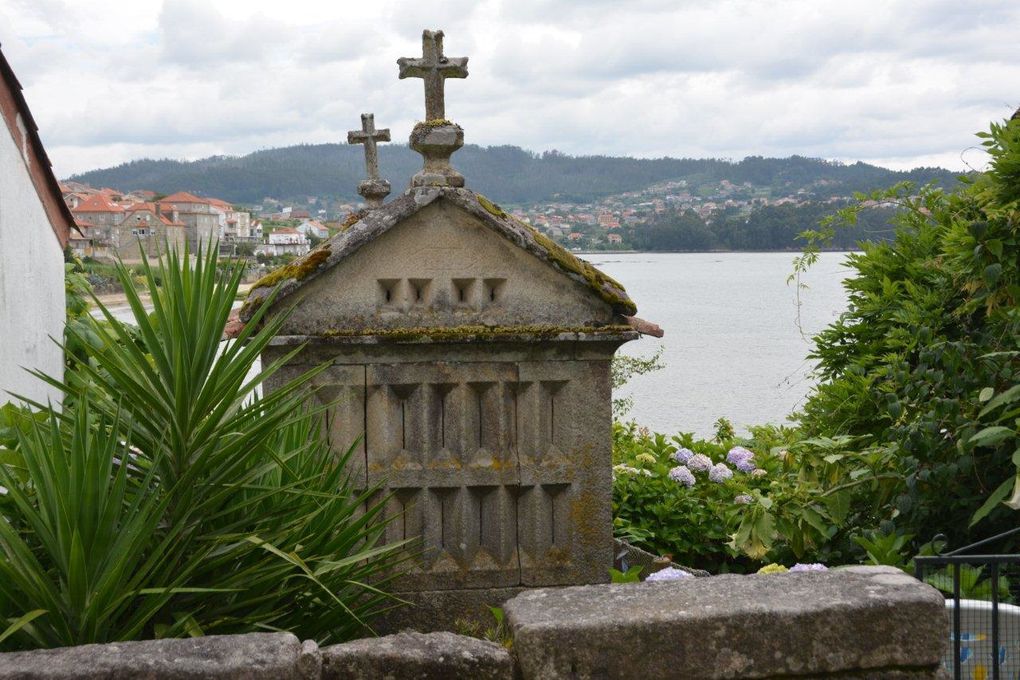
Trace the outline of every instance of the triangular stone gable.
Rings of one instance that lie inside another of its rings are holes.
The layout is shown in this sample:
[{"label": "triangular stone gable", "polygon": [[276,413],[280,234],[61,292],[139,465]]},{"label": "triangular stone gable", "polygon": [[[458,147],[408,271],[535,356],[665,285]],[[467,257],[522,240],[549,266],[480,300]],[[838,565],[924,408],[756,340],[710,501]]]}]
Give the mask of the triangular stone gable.
[{"label": "triangular stone gable", "polygon": [[381,335],[443,329],[532,332],[536,333],[594,331],[622,324],[621,315],[634,314],[634,305],[619,285],[587,263],[581,261],[527,225],[513,219],[483,197],[468,190],[444,188],[413,191],[372,212],[301,259],[274,272],[254,286],[241,315],[246,321],[277,284],[281,284],[273,309],[296,308],[280,333],[284,335]]}]

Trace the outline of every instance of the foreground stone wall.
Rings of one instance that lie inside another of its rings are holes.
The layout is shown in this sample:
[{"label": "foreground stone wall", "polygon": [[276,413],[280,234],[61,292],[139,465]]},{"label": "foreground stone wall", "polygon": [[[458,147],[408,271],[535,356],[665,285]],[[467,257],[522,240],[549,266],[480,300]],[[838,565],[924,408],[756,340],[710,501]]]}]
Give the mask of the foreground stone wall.
[{"label": "foreground stone wall", "polygon": [[943,597],[933,588],[896,569],[881,567],[852,567],[840,571],[743,576],[735,575],[611,586],[598,585],[526,591],[504,606],[523,676],[536,679],[649,677],[720,678],[838,677],[843,678],[937,678],[948,633]]},{"label": "foreground stone wall", "polygon": [[302,680],[358,680],[374,678],[429,680],[541,680],[600,678],[683,678],[691,680],[725,678],[818,678],[916,680],[947,678],[940,665],[949,636],[943,598],[937,591],[898,570],[882,567],[854,567],[833,572],[696,578],[668,582],[529,589],[508,602],[505,608],[513,639],[513,653],[497,643],[449,633],[403,633],[322,648],[286,633],[135,642],[0,654],[0,680],[140,679],[157,680],[271,678]]}]

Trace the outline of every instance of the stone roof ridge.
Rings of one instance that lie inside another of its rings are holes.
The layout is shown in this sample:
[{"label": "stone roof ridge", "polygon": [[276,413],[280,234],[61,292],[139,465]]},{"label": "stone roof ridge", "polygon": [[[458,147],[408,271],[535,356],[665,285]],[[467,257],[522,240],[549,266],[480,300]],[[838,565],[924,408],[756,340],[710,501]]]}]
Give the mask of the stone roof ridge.
[{"label": "stone roof ridge", "polygon": [[547,236],[513,217],[483,196],[467,189],[448,187],[415,187],[379,208],[366,212],[340,232],[290,264],[277,268],[254,284],[240,313],[241,320],[247,322],[276,286],[281,285],[275,301],[285,298],[386,232],[391,228],[442,197],[474,216],[498,234],[552,267],[565,276],[587,287],[622,316],[629,317],[635,315],[636,307],[622,285],[587,262],[578,258]]}]

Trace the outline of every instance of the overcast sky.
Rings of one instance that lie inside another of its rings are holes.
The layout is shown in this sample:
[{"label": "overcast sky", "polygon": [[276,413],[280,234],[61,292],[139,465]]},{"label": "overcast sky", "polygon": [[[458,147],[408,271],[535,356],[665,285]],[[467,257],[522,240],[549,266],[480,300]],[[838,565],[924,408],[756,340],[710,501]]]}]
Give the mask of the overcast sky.
[{"label": "overcast sky", "polygon": [[513,144],[537,151],[554,149],[573,154],[741,158],[747,155],[786,156],[796,154],[849,161],[863,160],[894,168],[935,165],[956,169],[984,165],[972,134],[1011,114],[1020,103],[1020,0],[811,0],[797,1],[573,0],[315,1],[305,0],[0,0],[0,44],[22,83],[58,176],[146,157],[195,158],[303,143],[340,142],[367,111],[401,143],[424,113],[422,80],[397,80],[397,57],[420,55],[422,28],[444,29],[447,56],[470,56],[469,79],[447,81],[447,115],[465,128],[467,142],[485,145]]}]

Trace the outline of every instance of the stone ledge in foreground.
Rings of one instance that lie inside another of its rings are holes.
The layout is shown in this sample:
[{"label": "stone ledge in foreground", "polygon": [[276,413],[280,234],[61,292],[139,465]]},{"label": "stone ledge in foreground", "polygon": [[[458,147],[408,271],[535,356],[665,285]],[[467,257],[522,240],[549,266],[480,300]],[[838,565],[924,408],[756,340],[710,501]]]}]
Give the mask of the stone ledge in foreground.
[{"label": "stone ledge in foreground", "polygon": [[825,572],[740,576],[722,576],[662,582],[537,589],[524,592],[504,605],[513,634],[515,651],[524,679],[674,677],[692,679],[810,677],[934,679],[941,677],[940,661],[949,636],[943,598],[935,589],[898,570],[886,567],[852,567]]},{"label": "stone ledge in foreground", "polygon": [[321,660],[317,646],[311,642],[303,644],[291,633],[262,633],[256,634],[214,636],[185,639],[171,639],[86,645],[62,648],[0,654],[0,680],[198,680],[312,680],[320,677]]}]

